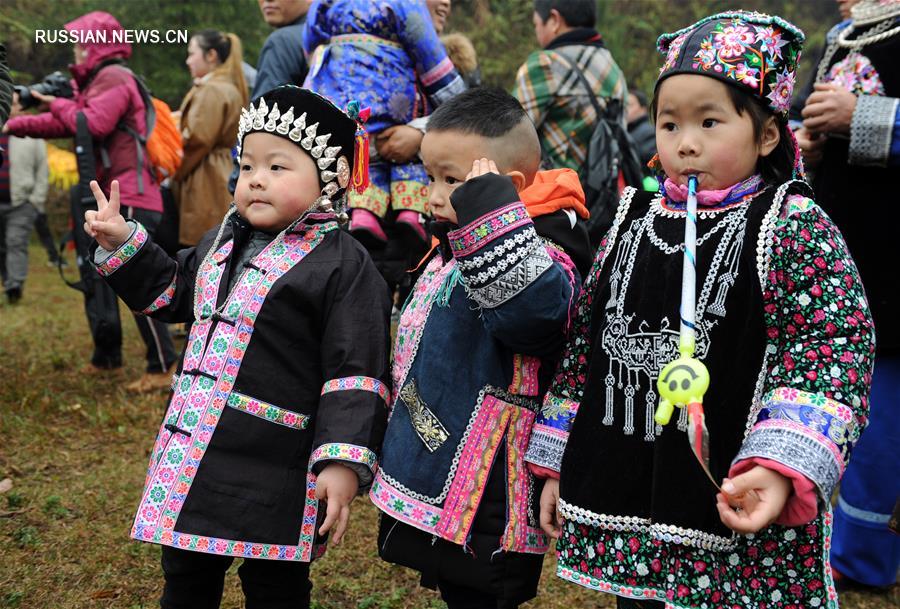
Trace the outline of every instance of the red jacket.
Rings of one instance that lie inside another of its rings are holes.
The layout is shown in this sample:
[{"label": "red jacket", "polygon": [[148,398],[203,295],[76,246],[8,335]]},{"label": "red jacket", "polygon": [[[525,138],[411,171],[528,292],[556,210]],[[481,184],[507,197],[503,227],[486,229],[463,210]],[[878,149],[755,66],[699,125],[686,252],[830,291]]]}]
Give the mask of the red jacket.
[{"label": "red jacket", "polygon": [[[74,76],[75,94],[73,99],[57,98],[50,104],[50,112],[10,119],[7,124],[12,135],[45,138],[72,137],[76,132],[76,113],[83,112],[87,120],[88,129],[94,138],[96,169],[98,181],[104,191],[108,192],[113,179],[119,180],[122,204],[154,211],[162,211],[162,201],[158,186],[151,177],[145,150],[142,172],[143,192],[139,192],[137,147],[135,139],[127,131],[117,128],[122,121],[143,135],[146,129],[144,104],[133,76],[121,66],[114,64],[99,67],[101,63],[113,59],[127,59],[131,54],[131,45],[125,42],[114,42],[112,31],[123,29],[115,18],[103,11],[95,11],[82,16],[64,26],[69,32],[81,31],[106,32],[106,43],[86,43],[82,45],[87,52],[86,62],[68,67]],[[108,157],[108,168],[104,163],[103,152],[104,148]]]}]

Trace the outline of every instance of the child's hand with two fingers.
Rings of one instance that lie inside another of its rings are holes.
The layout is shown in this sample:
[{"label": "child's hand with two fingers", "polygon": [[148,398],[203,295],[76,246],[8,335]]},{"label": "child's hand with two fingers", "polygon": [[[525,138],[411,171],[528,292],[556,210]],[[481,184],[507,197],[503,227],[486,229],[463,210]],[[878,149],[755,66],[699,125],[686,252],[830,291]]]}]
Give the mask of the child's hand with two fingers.
[{"label": "child's hand with two fingers", "polygon": [[110,195],[108,200],[100,188],[97,181],[91,181],[90,186],[98,205],[98,211],[89,210],[85,214],[84,231],[91,237],[104,249],[111,252],[116,250],[129,239],[132,231],[120,213],[120,203],[119,184],[117,180],[112,180]]},{"label": "child's hand with two fingers", "polygon": [[757,466],[752,469],[731,479],[723,479],[722,490],[728,495],[721,493],[717,494],[717,507],[722,523],[737,533],[746,534],[756,533],[772,524],[781,514],[793,490],[792,480],[775,471],[762,466]]},{"label": "child's hand with two fingers", "polygon": [[338,463],[331,463],[324,468],[317,477],[315,495],[317,500],[325,500],[327,504],[325,518],[318,532],[322,536],[334,527],[331,543],[338,546],[348,526],[350,511],[350,505],[357,494],[359,481],[356,473],[351,469]]}]

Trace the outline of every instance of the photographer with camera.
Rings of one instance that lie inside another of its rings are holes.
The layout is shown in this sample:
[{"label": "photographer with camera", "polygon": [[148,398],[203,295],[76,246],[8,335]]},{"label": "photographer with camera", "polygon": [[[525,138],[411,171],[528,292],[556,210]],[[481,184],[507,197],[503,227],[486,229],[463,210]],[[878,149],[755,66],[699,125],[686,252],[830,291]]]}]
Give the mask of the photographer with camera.
[{"label": "photographer with camera", "polygon": [[[73,188],[72,203],[76,247],[81,275],[80,289],[85,293],[85,307],[94,343],[94,351],[88,371],[121,367],[121,328],[116,297],[91,267],[87,250],[91,240],[81,230],[85,211],[97,208],[88,181],[96,178],[104,191],[109,191],[112,180],[118,180],[122,197],[128,203],[122,214],[139,222],[153,235],[161,220],[163,207],[159,187],[152,177],[145,145],[133,133],[147,137],[146,109],[134,75],[124,64],[131,54],[131,45],[125,42],[109,42],[124,39],[122,27],[111,14],[95,10],[63,26],[84,44],[74,44],[75,65],[68,66],[75,80],[72,99],[66,99],[67,90],[52,75],[39,86],[30,88],[30,95],[37,99],[45,113],[33,116],[21,116],[7,122],[3,129],[13,135],[46,138],[75,137],[80,183]],[[168,371],[177,358],[167,325],[136,313],[135,320],[147,349],[147,372],[138,380],[128,385],[129,390],[139,392],[167,388],[170,381]]]}]

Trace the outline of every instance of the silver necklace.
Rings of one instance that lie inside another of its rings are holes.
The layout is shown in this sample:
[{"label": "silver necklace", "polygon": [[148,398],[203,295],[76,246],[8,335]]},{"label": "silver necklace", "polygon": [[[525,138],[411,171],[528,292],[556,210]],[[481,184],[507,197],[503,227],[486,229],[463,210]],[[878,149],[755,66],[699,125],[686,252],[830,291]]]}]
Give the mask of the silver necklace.
[{"label": "silver necklace", "polygon": [[854,24],[850,25],[839,33],[837,37],[828,45],[817,70],[815,82],[819,83],[824,82],[825,74],[831,67],[831,60],[839,48],[847,48],[851,51],[849,55],[857,52],[866,45],[891,37],[900,31],[900,26],[888,30],[893,22],[893,18],[881,22],[863,36],[847,42],[847,38],[854,30]]}]

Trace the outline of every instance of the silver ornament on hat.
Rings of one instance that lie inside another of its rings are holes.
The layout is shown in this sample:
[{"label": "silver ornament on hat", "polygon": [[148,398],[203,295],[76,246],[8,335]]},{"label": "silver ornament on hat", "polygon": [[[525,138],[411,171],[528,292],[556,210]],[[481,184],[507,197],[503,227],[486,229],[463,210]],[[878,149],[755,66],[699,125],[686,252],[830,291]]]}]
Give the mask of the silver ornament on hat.
[{"label": "silver ornament on hat", "polygon": [[303,136],[302,131],[306,126],[306,118],[307,114],[305,111],[300,117],[293,121],[293,129],[290,130],[288,136],[293,142],[299,143]]},{"label": "silver ornament on hat", "polygon": [[287,135],[289,131],[291,122],[294,120],[293,109],[291,106],[286,113],[281,116],[280,122],[276,128],[276,132],[282,135]]},{"label": "silver ornament on hat", "polygon": [[319,123],[316,122],[305,129],[306,136],[300,142],[301,145],[305,150],[310,151],[312,147]]},{"label": "silver ornament on hat", "polygon": [[264,98],[261,98],[252,124],[252,129],[256,130],[260,130],[264,129],[265,122],[265,118],[268,113],[268,108]]},{"label": "silver ornament on hat", "polygon": [[264,124],[264,129],[269,132],[275,132],[277,124],[276,122],[281,115],[276,101],[273,105],[273,107],[268,116],[268,121]]}]

